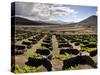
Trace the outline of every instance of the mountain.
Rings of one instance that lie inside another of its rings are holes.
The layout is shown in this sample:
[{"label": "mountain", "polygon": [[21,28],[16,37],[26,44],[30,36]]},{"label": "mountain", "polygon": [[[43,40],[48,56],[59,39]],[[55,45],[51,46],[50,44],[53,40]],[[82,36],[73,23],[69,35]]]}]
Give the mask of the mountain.
[{"label": "mountain", "polygon": [[78,23],[80,25],[86,25],[91,26],[89,25],[93,26],[97,26],[97,17],[98,16],[95,15],[91,16],[83,20]]},{"label": "mountain", "polygon": [[[12,18],[11,16],[11,21],[17,23],[15,24],[24,25],[39,25],[44,24],[46,23],[38,21],[34,21],[21,17],[17,17],[13,16]],[[13,24],[13,23],[12,22],[12,24]]]},{"label": "mountain", "polygon": [[[11,19],[11,21],[16,23],[18,25],[52,25],[50,24],[54,25],[58,25],[59,24],[60,25],[64,25],[68,23],[61,21],[41,21],[31,20],[27,18],[23,17],[16,16],[12,16]],[[12,22],[12,24],[13,24],[13,23]]]},{"label": "mountain", "polygon": [[76,25],[80,25],[84,26],[82,25],[89,26],[97,26],[97,17],[98,16],[94,15],[92,16],[91,16],[77,23],[72,22],[72,23],[65,22],[61,21],[41,21],[31,20],[27,18],[24,17],[14,16],[11,17],[12,24],[14,24],[14,22],[18,25],[70,25],[71,26]]}]

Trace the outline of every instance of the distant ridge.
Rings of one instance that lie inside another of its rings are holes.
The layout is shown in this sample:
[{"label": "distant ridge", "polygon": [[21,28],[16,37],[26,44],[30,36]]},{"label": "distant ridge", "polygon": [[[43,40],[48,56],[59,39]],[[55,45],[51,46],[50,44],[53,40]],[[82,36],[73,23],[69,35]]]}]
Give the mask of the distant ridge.
[{"label": "distant ridge", "polygon": [[11,17],[12,21],[15,20],[15,23],[21,25],[40,25],[45,23],[42,22],[29,20],[25,18],[20,17],[16,17],[15,16]]},{"label": "distant ridge", "polygon": [[[58,24],[55,20],[54,22],[49,21],[51,22],[47,21],[49,22],[45,21],[47,22],[43,21],[38,21],[30,20],[26,18],[15,16],[17,17],[13,16],[11,18],[12,22],[14,22],[14,20],[17,25],[77,25],[75,24],[82,25],[93,26],[97,26],[97,17],[98,16],[95,15],[91,16],[77,23],[73,23],[67,24],[68,23],[58,22]],[[12,24],[13,24],[14,23],[12,23]]]},{"label": "distant ridge", "polygon": [[97,26],[97,17],[98,16],[94,15],[92,16],[91,16],[79,22],[78,24],[82,25],[86,25]]},{"label": "distant ridge", "polygon": [[14,20],[17,25],[52,25],[50,24],[55,25],[59,25],[57,24],[61,25],[65,25],[67,23],[63,22],[59,21],[60,22],[54,21],[38,21],[32,20],[22,17],[16,16],[12,16],[11,19],[13,22]]}]

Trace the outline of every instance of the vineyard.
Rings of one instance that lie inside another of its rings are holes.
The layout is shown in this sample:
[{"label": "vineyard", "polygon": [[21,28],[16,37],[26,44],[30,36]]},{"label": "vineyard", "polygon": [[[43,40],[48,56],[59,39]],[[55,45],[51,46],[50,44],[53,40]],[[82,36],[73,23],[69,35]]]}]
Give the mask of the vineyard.
[{"label": "vineyard", "polygon": [[71,70],[86,69],[97,68],[97,35],[95,34],[78,34],[80,35],[72,34],[57,33],[53,32],[39,32],[31,31],[31,28],[29,29],[26,28],[26,29],[17,28],[15,32],[15,45],[12,44],[12,52],[11,50],[12,56],[12,71],[16,73],[21,73],[36,72],[53,71],[67,70]]}]

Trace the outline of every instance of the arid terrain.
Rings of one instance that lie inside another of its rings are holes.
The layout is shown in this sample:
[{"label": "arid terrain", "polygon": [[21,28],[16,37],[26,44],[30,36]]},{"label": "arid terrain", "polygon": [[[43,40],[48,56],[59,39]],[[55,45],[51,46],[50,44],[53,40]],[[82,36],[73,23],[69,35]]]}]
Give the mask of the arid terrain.
[{"label": "arid terrain", "polygon": [[[57,25],[37,25],[39,26],[33,25],[16,25],[15,34],[15,55],[11,57],[15,57],[15,64],[14,62],[15,68],[15,72],[18,73],[23,73],[23,71],[28,72],[36,72],[53,71],[70,70],[87,69],[96,68],[97,66],[97,37],[96,30],[94,27],[80,26],[79,25],[69,26],[61,25],[63,26]],[[13,51],[12,52],[13,54]]]}]

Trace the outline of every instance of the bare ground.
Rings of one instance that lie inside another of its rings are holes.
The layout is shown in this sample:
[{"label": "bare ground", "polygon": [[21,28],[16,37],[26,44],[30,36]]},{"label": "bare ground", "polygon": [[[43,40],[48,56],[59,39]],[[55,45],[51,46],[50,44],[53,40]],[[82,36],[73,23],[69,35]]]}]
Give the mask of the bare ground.
[{"label": "bare ground", "polygon": [[59,52],[58,43],[55,35],[52,36],[52,40],[53,52],[52,50],[53,58],[51,62],[53,67],[54,72],[56,70],[57,71],[62,70],[63,63],[61,63],[63,62],[59,60],[54,57],[59,55]]}]

